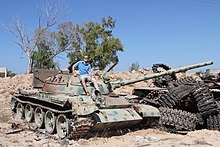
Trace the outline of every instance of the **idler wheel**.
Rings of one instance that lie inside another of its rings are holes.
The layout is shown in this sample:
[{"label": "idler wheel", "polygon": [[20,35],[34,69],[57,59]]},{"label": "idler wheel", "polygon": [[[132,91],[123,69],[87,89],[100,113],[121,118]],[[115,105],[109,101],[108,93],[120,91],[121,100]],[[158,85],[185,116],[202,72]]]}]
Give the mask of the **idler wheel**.
[{"label": "idler wheel", "polygon": [[65,115],[61,114],[60,114],[57,119],[56,122],[56,127],[57,133],[60,139],[62,139],[68,136],[70,131],[70,128],[69,121],[66,117]]},{"label": "idler wheel", "polygon": [[25,106],[25,118],[27,122],[32,122],[34,117],[34,110],[32,106],[28,104]]},{"label": "idler wheel", "polygon": [[10,107],[12,112],[15,112],[16,108],[16,104],[17,102],[13,97],[11,98]]},{"label": "idler wheel", "polygon": [[44,114],[45,114],[43,110],[41,109],[43,108],[37,107],[35,110],[34,119],[35,117],[35,124],[36,124],[38,128],[42,128],[44,125]]},{"label": "idler wheel", "polygon": [[52,112],[48,110],[45,115],[45,128],[47,132],[51,134],[55,132],[56,128],[56,117],[53,112]]},{"label": "idler wheel", "polygon": [[20,103],[18,103],[16,109],[16,118],[20,119],[24,118],[24,106]]}]

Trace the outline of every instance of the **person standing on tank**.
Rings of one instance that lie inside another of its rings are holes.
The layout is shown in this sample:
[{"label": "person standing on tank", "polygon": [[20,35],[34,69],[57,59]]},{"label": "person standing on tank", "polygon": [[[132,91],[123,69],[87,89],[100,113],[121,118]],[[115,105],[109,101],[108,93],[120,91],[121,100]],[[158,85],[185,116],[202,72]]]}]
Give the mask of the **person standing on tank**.
[{"label": "person standing on tank", "polygon": [[94,78],[92,77],[91,66],[88,61],[88,57],[86,54],[83,58],[83,61],[79,61],[72,66],[72,72],[74,76],[77,76],[75,69],[76,68],[78,68],[79,72],[78,73],[80,80],[81,83],[86,94],[87,95],[89,95],[89,92],[86,85],[86,82],[92,82],[96,91],[100,91],[99,90],[98,86]]}]

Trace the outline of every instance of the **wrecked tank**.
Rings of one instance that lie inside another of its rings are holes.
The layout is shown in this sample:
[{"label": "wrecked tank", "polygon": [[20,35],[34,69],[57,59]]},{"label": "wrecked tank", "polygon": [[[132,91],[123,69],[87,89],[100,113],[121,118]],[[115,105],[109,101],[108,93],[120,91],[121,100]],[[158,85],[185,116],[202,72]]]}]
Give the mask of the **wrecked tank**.
[{"label": "wrecked tank", "polygon": [[75,77],[70,73],[62,71],[56,71],[34,70],[33,89],[21,89],[17,92],[11,94],[11,108],[12,112],[17,118],[24,119],[28,122],[34,122],[37,128],[45,129],[46,133],[53,134],[57,133],[60,139],[67,138],[67,137],[72,139],[85,137],[93,132],[106,131],[114,129],[147,127],[158,121],[160,117],[159,109],[153,106],[145,104],[130,103],[125,95],[117,95],[113,93],[114,89],[130,84],[162,76],[176,73],[212,64],[212,61],[202,63],[178,68],[158,73],[148,75],[127,80],[111,81],[108,77],[108,73],[114,65],[109,70],[103,74],[101,78],[96,80],[99,87],[99,92],[96,91],[91,84],[87,83],[88,91],[93,94],[89,96],[86,95],[80,82],[79,78]]},{"label": "wrecked tank", "polygon": [[207,70],[203,71],[197,73],[208,87],[209,87],[210,90],[214,96],[214,97],[218,102],[220,98],[220,70],[218,69],[205,69]]}]

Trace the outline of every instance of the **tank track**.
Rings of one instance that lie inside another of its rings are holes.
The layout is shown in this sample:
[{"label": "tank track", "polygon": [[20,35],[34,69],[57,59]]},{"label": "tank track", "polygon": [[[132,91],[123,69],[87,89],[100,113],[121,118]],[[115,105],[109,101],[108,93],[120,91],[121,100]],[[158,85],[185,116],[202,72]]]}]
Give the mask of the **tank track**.
[{"label": "tank track", "polygon": [[169,86],[167,87],[170,95],[175,101],[177,105],[176,108],[181,107],[181,104],[189,98],[189,100],[190,98],[192,102],[193,100],[193,99],[191,95],[191,94],[197,87],[197,81],[193,78],[188,76],[188,77],[183,78],[169,83]]},{"label": "tank track", "polygon": [[[178,80],[170,82],[167,87],[168,91],[166,94],[160,95],[160,97],[157,101],[161,107],[166,107],[171,108],[182,109],[187,111],[188,110],[187,107],[191,109],[192,108],[191,106],[195,105],[195,103],[193,99],[191,94],[197,87],[197,80],[191,77],[185,77],[185,78]],[[190,112],[197,112],[197,108],[195,107],[194,106],[194,110],[190,110]]]},{"label": "tank track", "polygon": [[[161,106],[163,106],[167,108],[180,109],[183,111],[185,111],[193,113],[197,113],[197,120],[198,118],[197,126],[205,127],[206,124],[209,129],[215,129],[219,130],[220,123],[220,119],[219,108],[220,104],[216,102],[213,95],[209,89],[204,83],[203,81],[199,81],[191,77],[185,77],[185,78],[169,83],[167,95],[163,96],[161,96],[160,101]],[[165,123],[166,121],[170,122],[170,118],[172,121],[172,116],[166,116],[166,114],[163,114],[167,117],[167,121],[165,118]],[[167,123],[171,126],[175,124],[172,123]],[[162,119],[164,119],[164,117],[162,114]],[[164,109],[163,111],[167,112]],[[174,101],[175,103],[171,102]],[[176,125],[175,127],[172,128],[176,128]]]},{"label": "tank track", "polygon": [[[54,113],[63,115],[67,116],[68,119],[70,123],[70,131],[68,136],[67,137],[71,139],[78,140],[76,139],[84,138],[89,134],[91,130],[94,125],[94,123],[91,117],[85,118],[81,117],[77,117],[77,116],[72,114],[72,110],[62,110],[52,109],[51,107],[47,107],[39,104],[33,103],[29,101],[25,101],[18,99],[20,98],[13,97],[14,100],[16,100],[15,104],[16,103],[29,104],[35,107],[39,107],[45,109],[45,110],[49,110]],[[43,133],[46,131],[40,131],[43,129],[36,128],[34,129],[30,129],[42,133],[48,136],[52,136],[52,134],[47,133]],[[14,114],[15,109],[16,108],[11,108],[11,109]],[[75,118],[71,118],[70,116],[75,116]]]},{"label": "tank track", "polygon": [[175,81],[170,82],[168,88],[169,89],[175,87],[177,87],[181,85],[195,85],[198,81],[194,78],[190,76],[186,76],[188,77],[185,77],[181,79],[179,79]]},{"label": "tank track", "polygon": [[161,106],[159,102],[160,97],[166,93],[165,91],[155,90],[152,91],[139,102],[142,103],[152,105],[158,108],[159,107]]},{"label": "tank track", "polygon": [[172,98],[171,95],[167,94],[163,95],[162,94],[159,100],[159,104],[160,103],[162,107],[174,108],[174,107],[176,104],[175,99]]},{"label": "tank track", "polygon": [[210,115],[207,119],[207,128],[210,130],[216,130],[220,131],[220,114],[216,115]]},{"label": "tank track", "polygon": [[153,92],[149,93],[150,95],[145,97],[145,98],[142,99],[141,103],[148,104],[152,105],[158,108],[160,107],[164,107],[173,108],[176,104],[176,100],[172,97],[171,96],[168,91],[168,93],[167,93],[160,91],[162,92],[157,91],[159,92],[151,91]]},{"label": "tank track", "polygon": [[172,131],[186,130],[189,131],[195,130],[196,126],[196,125],[198,121],[197,115],[189,112],[180,110],[167,108],[163,107],[160,107],[159,110],[161,114],[160,121],[159,119],[159,124],[165,127],[169,126],[171,126],[167,128],[173,128],[172,129]]},{"label": "tank track", "polygon": [[181,109],[182,110],[191,112],[196,113],[198,112],[197,105],[196,107],[196,102],[192,95],[192,92],[198,87],[196,86],[197,82],[195,81],[191,77],[187,77],[176,81],[169,84],[168,88],[170,97],[175,101],[175,105],[173,107],[177,109]]},{"label": "tank track", "polygon": [[167,76],[159,77],[154,79],[154,85],[158,87],[165,88],[167,87],[169,82],[175,80],[169,75],[165,75]]},{"label": "tank track", "polygon": [[94,121],[90,118],[78,118],[76,122],[72,121],[72,125],[71,126],[73,127],[73,131],[69,133],[71,134],[68,135],[68,138],[72,139],[77,140],[81,138],[84,138],[90,135],[88,134],[91,132],[92,128],[94,125]]},{"label": "tank track", "polygon": [[161,63],[157,64],[153,64],[152,68],[153,72],[157,73],[161,72],[161,71],[157,69],[161,68],[165,70],[169,70],[172,69],[168,66],[164,64],[159,64]]},{"label": "tank track", "polygon": [[[199,81],[197,80],[192,77],[186,77],[170,83],[169,83],[167,96],[161,98],[161,101],[165,102],[167,106],[166,107],[179,109],[195,113],[200,113],[202,117],[205,121],[209,115],[213,115],[218,114],[217,107],[218,107],[214,99],[214,98],[209,89],[204,83],[205,82]],[[174,101],[175,103],[171,102]]]},{"label": "tank track", "polygon": [[[220,114],[216,115],[210,115],[207,119],[207,128],[210,130],[216,130],[220,131]],[[218,111],[220,111],[220,101],[219,100],[217,101],[216,102],[218,106]]]},{"label": "tank track", "polygon": [[201,112],[201,116],[206,120],[209,116],[210,115],[217,115],[218,113],[218,106],[214,99],[214,98],[213,94],[209,91],[209,89],[203,82],[199,82],[198,87],[192,94],[197,103],[197,107],[200,114]]},{"label": "tank track", "polygon": [[[169,82],[174,81],[172,80],[176,80],[176,78],[175,74],[171,74],[173,75],[167,75],[160,77],[154,79],[154,85],[158,87],[167,87]],[[164,64],[153,64],[152,68],[153,72],[158,73],[163,71],[159,70],[159,68],[166,70],[168,70],[172,69],[168,66]]]}]

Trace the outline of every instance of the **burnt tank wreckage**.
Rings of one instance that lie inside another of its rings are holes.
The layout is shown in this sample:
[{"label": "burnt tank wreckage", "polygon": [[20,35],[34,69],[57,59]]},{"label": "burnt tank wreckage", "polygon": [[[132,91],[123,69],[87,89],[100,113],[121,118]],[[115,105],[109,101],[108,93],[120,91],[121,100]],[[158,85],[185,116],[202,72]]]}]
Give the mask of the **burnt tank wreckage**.
[{"label": "burnt tank wreckage", "polygon": [[[220,117],[219,112],[220,108],[219,97],[219,85],[218,79],[219,75],[220,75],[218,71],[209,70],[203,73],[196,72],[198,75],[194,77],[192,76],[182,77],[176,78],[175,75],[168,75],[160,77],[154,79],[155,84],[160,88],[153,88],[153,90],[148,88],[141,88],[134,89],[134,93],[140,97],[142,97],[140,102],[142,103],[151,105],[157,107],[160,111],[161,116],[159,123],[168,131],[175,132],[181,130],[188,130],[203,129],[205,128],[215,130],[220,130]],[[152,69],[160,67],[163,70],[169,70],[168,66],[161,64],[155,64]]]},{"label": "burnt tank wreckage", "polygon": [[209,61],[203,63],[187,66],[148,75],[128,80],[111,81],[108,77],[108,73],[113,66],[108,71],[104,73],[101,79],[96,81],[99,87],[99,92],[95,91],[92,85],[87,83],[88,91],[93,94],[89,96],[86,95],[78,78],[72,76],[72,74],[59,71],[55,71],[35,70],[33,84],[33,89],[22,89],[17,92],[11,94],[11,109],[13,114],[18,118],[23,118],[28,122],[34,122],[38,128],[44,128],[47,133],[52,134],[57,133],[60,139],[68,137],[73,139],[84,137],[91,132],[95,132],[112,129],[130,128],[139,127],[147,127],[158,121],[161,117],[159,109],[151,105],[136,103],[132,103],[127,100],[126,96],[113,94],[113,90],[122,86],[163,76],[186,71],[192,69],[212,64],[214,62]]}]

